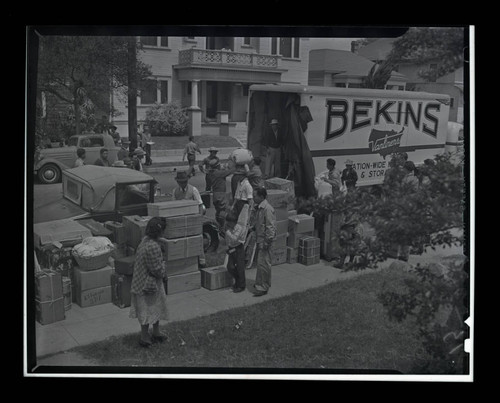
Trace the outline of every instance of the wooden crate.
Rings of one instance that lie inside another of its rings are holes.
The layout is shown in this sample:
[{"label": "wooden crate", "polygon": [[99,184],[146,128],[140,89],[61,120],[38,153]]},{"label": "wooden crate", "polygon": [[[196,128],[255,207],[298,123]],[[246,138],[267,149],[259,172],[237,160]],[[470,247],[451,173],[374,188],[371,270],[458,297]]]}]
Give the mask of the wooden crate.
[{"label": "wooden crate", "polygon": [[148,203],[147,206],[148,211],[148,215],[152,216],[163,217],[170,217],[186,215],[193,214],[199,214],[199,202],[192,200],[175,200],[173,201],[167,201],[155,203]]},{"label": "wooden crate", "polygon": [[312,247],[307,247],[309,248],[299,246],[298,251],[298,255],[304,257],[313,257],[320,256],[320,246]]},{"label": "wooden crate", "polygon": [[203,250],[203,235],[197,235],[191,237],[172,239],[167,239],[165,243],[166,245],[166,253],[165,251],[166,260],[169,261],[187,258],[201,255]]},{"label": "wooden crate", "polygon": [[201,288],[201,274],[199,270],[195,272],[180,274],[176,275],[168,276],[164,279],[165,290],[168,295],[184,292],[190,291]]},{"label": "wooden crate", "polygon": [[289,196],[287,192],[277,189],[270,189],[268,190],[267,191],[267,200],[275,209],[278,208],[286,208],[289,202],[288,200]]},{"label": "wooden crate", "polygon": [[131,216],[125,216],[122,218],[122,222],[125,228],[127,236],[127,245],[128,245],[135,249],[137,248],[145,234],[146,227],[148,223],[152,216],[143,216],[133,215]]},{"label": "wooden crate", "polygon": [[201,269],[201,286],[209,290],[213,290],[225,288],[232,286],[233,279],[232,277],[224,266],[219,266],[217,267],[207,268]]},{"label": "wooden crate", "polygon": [[315,248],[320,247],[321,242],[320,238],[312,236],[306,236],[299,238],[299,248],[309,249],[310,248]]},{"label": "wooden crate", "polygon": [[167,274],[172,275],[188,273],[194,272],[199,270],[198,267],[198,255],[193,257],[189,257],[176,260],[167,261],[166,266]]},{"label": "wooden crate", "polygon": [[318,254],[318,256],[310,257],[304,257],[300,255],[298,257],[298,263],[300,263],[307,266],[317,264],[320,262],[320,258]]},{"label": "wooden crate", "polygon": [[187,215],[171,217],[166,217],[165,220],[166,227],[163,233],[164,238],[179,238],[198,235],[202,234],[202,230],[203,220],[202,215],[198,214],[190,214],[192,215]]},{"label": "wooden crate", "polygon": [[313,231],[312,231],[305,233],[296,233],[292,231],[290,231],[287,240],[287,246],[290,247],[294,248],[298,248],[299,244],[299,240],[300,238],[313,235]]}]

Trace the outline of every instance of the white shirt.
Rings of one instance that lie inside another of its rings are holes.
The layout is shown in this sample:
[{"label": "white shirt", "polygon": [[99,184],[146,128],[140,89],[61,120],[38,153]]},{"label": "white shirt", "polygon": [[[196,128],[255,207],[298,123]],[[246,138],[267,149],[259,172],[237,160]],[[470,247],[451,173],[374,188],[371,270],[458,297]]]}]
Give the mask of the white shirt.
[{"label": "white shirt", "polygon": [[234,199],[237,200],[242,200],[247,201],[251,199],[253,200],[253,189],[249,182],[247,178],[244,178],[243,180],[238,183],[237,188],[235,192]]}]

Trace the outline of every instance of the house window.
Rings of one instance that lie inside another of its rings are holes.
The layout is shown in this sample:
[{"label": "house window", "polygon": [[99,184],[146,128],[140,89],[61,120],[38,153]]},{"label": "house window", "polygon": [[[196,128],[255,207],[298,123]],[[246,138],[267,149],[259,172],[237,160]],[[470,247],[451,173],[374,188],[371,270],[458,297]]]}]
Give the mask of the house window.
[{"label": "house window", "polygon": [[149,79],[145,80],[141,83],[140,100],[140,104],[145,105],[157,103],[168,103],[168,80],[161,80]]},{"label": "house window", "polygon": [[271,54],[276,55],[280,55],[286,58],[299,58],[300,52],[300,38],[295,38],[297,37],[292,38],[288,37],[289,38],[271,38]]},{"label": "house window", "polygon": [[141,36],[140,39],[141,44],[144,46],[157,46],[157,37],[155,36]]},{"label": "house window", "polygon": [[250,46],[251,44],[251,38],[249,37],[244,37],[243,40],[243,45],[245,45]]}]

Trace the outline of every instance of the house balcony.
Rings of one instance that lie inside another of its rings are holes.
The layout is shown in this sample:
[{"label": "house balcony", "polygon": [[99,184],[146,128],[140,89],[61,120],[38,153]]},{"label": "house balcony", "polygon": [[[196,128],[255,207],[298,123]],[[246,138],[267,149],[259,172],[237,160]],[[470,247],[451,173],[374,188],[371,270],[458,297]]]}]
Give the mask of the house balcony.
[{"label": "house balcony", "polygon": [[258,53],[242,53],[223,50],[213,50],[195,49],[179,50],[179,63],[173,67],[177,71],[179,80],[202,80],[225,81],[254,82],[272,83],[281,81],[281,75],[286,69],[281,69],[281,56],[257,54]]}]

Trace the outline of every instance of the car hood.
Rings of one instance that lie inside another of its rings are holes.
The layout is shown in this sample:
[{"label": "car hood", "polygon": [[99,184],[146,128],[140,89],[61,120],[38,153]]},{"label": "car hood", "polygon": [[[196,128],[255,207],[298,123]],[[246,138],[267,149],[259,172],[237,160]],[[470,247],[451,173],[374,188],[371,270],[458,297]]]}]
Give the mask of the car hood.
[{"label": "car hood", "polygon": [[33,223],[36,224],[37,223],[69,218],[84,217],[91,214],[68,200],[64,199],[60,199],[46,204],[41,206],[34,209],[33,219]]}]

